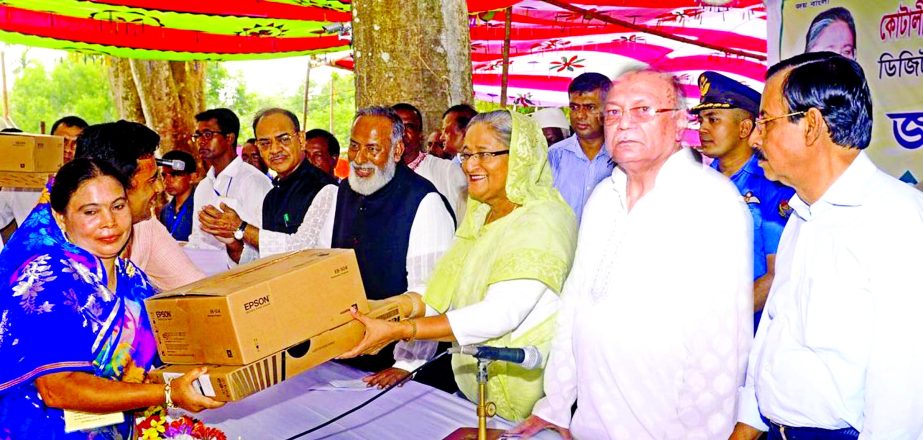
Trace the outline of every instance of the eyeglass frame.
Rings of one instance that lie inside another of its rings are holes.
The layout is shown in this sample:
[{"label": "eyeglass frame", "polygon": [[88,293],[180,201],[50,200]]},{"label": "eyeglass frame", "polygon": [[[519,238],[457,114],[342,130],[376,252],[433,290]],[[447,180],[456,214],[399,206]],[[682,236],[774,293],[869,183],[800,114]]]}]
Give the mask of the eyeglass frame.
[{"label": "eyeglass frame", "polygon": [[230,132],[219,131],[215,131],[207,129],[202,132],[196,131],[191,135],[191,139],[194,144],[197,144],[199,139],[204,138],[206,142],[210,142],[214,137],[215,135],[219,135],[226,136]]},{"label": "eyeglass frame", "polygon": [[798,115],[805,114],[809,111],[805,110],[803,111],[793,112],[777,116],[767,117],[759,117],[754,120],[756,127],[763,127],[760,129],[765,129],[767,123],[776,120],[783,118]]},{"label": "eyeglass frame", "polygon": [[507,155],[510,153],[510,148],[505,150],[491,151],[484,152],[470,153],[458,153],[457,156],[460,162],[464,163],[470,159],[476,158],[479,163],[486,158],[494,158],[498,156]]},{"label": "eyeglass frame", "polygon": [[[647,105],[632,107],[627,109],[627,112],[622,109],[623,115],[617,118],[609,113],[616,109],[603,109],[604,122],[608,125],[619,123],[623,119],[625,114],[631,115],[630,121],[641,123],[649,122],[655,118],[657,114],[669,112],[685,110],[684,108],[661,108],[657,109]],[[643,108],[649,108],[646,112],[640,113],[645,116],[641,119],[637,119],[632,112]]]},{"label": "eyeglass frame", "polygon": [[[298,136],[298,132],[286,132],[270,137],[258,138],[254,141],[254,145],[256,145],[259,150],[268,150],[273,144],[277,142],[281,145],[287,148],[293,146],[295,140]],[[288,141],[284,140],[285,135],[288,137]]]}]

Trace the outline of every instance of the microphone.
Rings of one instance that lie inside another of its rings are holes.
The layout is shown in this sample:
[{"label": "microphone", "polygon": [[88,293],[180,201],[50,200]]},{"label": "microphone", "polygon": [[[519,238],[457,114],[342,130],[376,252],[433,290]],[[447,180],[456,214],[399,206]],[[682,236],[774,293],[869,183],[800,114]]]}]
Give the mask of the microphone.
[{"label": "microphone", "polygon": [[169,160],[158,158],[156,160],[156,164],[160,166],[172,167],[175,171],[185,171],[185,163],[180,160]]},{"label": "microphone", "polygon": [[484,346],[468,346],[454,347],[449,349],[449,353],[457,353],[474,356],[476,358],[486,360],[495,360],[519,364],[523,368],[529,370],[537,368],[542,364],[542,356],[539,350],[534,346],[529,346],[521,348],[494,347]]}]

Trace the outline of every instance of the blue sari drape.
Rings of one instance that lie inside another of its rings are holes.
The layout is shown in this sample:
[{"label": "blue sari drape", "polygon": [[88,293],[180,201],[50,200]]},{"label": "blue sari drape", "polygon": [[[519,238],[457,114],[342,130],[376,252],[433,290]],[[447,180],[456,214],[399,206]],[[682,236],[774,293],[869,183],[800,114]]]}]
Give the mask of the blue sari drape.
[{"label": "blue sari drape", "polygon": [[113,438],[131,438],[133,416],[127,412],[124,423],[88,431],[65,434],[62,410],[45,406],[35,385],[35,379],[47,374],[69,371],[81,371],[112,380],[140,383],[154,363],[158,361],[154,336],[142,301],[156,291],[142,271],[129,261],[118,259],[116,265],[117,284],[115,293],[107,288],[108,276],[98,258],[68,241],[53,219],[46,191],[36,207],[0,253],[0,438],[108,439]]}]

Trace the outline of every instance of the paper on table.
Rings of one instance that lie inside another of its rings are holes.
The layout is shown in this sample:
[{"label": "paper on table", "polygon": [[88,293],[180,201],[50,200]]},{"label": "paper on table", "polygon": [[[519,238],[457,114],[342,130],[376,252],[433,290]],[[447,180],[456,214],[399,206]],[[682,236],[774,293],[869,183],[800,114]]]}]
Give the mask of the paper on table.
[{"label": "paper on table", "polygon": [[355,379],[353,380],[333,380],[326,384],[322,384],[311,387],[309,390],[314,391],[361,391],[378,390],[378,387],[369,387],[368,384],[361,379]]},{"label": "paper on table", "polygon": [[93,413],[71,410],[64,410],[65,433],[72,433],[78,431],[93,429],[116,424],[124,422],[124,413],[118,412],[103,414]]}]

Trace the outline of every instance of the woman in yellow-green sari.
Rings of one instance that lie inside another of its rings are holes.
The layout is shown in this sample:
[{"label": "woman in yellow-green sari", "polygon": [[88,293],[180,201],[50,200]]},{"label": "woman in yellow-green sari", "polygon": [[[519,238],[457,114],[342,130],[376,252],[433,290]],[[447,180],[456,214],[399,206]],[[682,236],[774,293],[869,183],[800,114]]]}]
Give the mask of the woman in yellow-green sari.
[{"label": "woman in yellow-green sari", "polygon": [[[437,266],[423,296],[427,308],[425,316],[398,323],[372,319],[355,314],[367,326],[363,342],[342,357],[359,355],[390,341],[422,339],[503,347],[536,346],[546,359],[552,337],[561,288],[571,266],[576,243],[576,222],[574,213],[554,188],[547,160],[547,145],[540,128],[532,119],[514,112],[501,110],[477,115],[469,124],[463,148],[459,156],[468,179],[469,200],[465,217],[456,234],[456,241]],[[517,422],[528,416],[534,404],[542,395],[542,369],[526,370],[514,364],[494,361],[489,368],[488,396],[497,406],[498,415]],[[461,391],[472,401],[477,399],[476,360],[469,356],[455,354],[452,359],[453,373]]]}]

